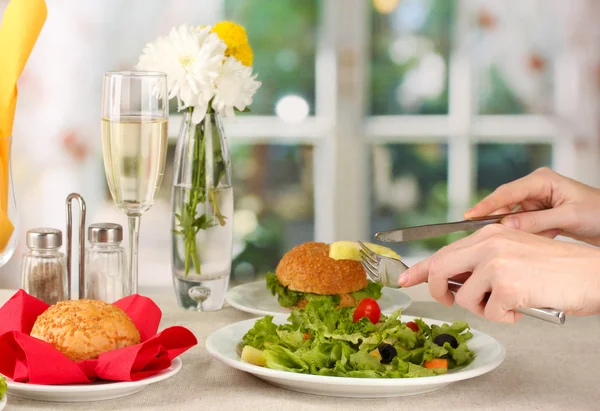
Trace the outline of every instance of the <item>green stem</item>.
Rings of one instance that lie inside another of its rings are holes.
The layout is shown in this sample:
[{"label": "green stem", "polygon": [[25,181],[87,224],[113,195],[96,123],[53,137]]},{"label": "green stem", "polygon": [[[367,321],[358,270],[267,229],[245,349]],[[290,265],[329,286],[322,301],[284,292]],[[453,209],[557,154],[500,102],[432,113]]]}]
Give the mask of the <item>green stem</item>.
[{"label": "green stem", "polygon": [[184,236],[185,252],[185,275],[187,276],[189,272],[189,257],[188,259],[189,253],[189,241]]},{"label": "green stem", "polygon": [[217,196],[218,194],[215,189],[211,189],[210,191],[209,189],[209,200],[214,211],[215,215],[215,216],[219,221],[220,226],[224,226],[226,223],[225,221],[226,217],[222,215],[218,206],[217,200]]},{"label": "green stem", "polygon": [[[214,148],[215,152],[211,153],[215,162],[214,166],[217,171],[214,176],[206,176],[206,127],[213,127],[210,123],[205,120],[201,123],[194,126],[191,119],[193,110],[191,107],[188,123],[188,129],[194,139],[192,154],[191,186],[187,200],[182,206],[180,221],[180,229],[176,232],[184,237],[185,259],[185,275],[188,275],[190,268],[190,262],[194,265],[196,274],[201,275],[201,265],[197,250],[197,243],[196,236],[199,230],[207,229],[217,224],[213,222],[216,218],[221,226],[225,225],[226,217],[221,214],[217,201],[218,193],[215,188],[225,173],[225,167],[222,156],[220,144]],[[212,207],[214,216],[203,214],[197,217],[197,207],[208,200]],[[213,180],[213,187],[207,187],[207,182]]]},{"label": "green stem", "polygon": [[[189,215],[193,215],[195,217],[198,204],[200,200],[200,196],[203,196],[202,174],[201,170],[205,167],[205,141],[204,136],[201,136],[201,127],[199,124],[195,129],[194,135],[195,139],[194,146],[194,158],[192,174],[192,179],[193,181],[191,194],[192,198],[189,208]],[[196,274],[200,275],[201,271],[200,262],[197,253],[196,235],[198,230],[194,228],[189,229],[190,243],[190,251]]]},{"label": "green stem", "polygon": [[[202,163],[204,159],[202,154],[204,153],[204,140],[199,138],[199,134],[201,130],[200,126],[194,126],[192,122],[192,115],[193,109],[189,108],[190,113],[188,123],[188,132],[193,133],[194,143],[193,148],[192,171],[192,182],[189,193],[188,204],[182,204],[182,215],[195,217],[200,193],[198,189],[200,183]],[[190,225],[182,227],[182,233],[184,237],[185,249],[185,275],[189,275],[190,261],[194,264],[195,273],[199,275],[201,274],[200,264],[196,248],[196,229]]]}]

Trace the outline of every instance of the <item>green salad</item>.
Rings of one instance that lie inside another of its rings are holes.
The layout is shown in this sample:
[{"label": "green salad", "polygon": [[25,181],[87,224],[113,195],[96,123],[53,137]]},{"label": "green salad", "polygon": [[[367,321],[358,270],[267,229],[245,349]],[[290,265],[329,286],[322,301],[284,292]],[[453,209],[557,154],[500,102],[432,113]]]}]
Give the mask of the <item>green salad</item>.
[{"label": "green salad", "polygon": [[1,375],[0,376],[0,400],[2,400],[7,390],[7,386],[5,377]]},{"label": "green salad", "polygon": [[[322,295],[300,292],[292,290],[280,283],[275,273],[268,273],[266,276],[266,285],[273,296],[277,296],[279,304],[284,307],[289,308],[294,306],[305,297],[307,301],[318,299],[329,299],[335,306],[339,305],[341,298],[339,295]],[[371,298],[378,300],[381,296],[382,284],[373,282],[369,280],[367,287],[349,294],[358,301],[362,300],[364,298]]]},{"label": "green salad", "polygon": [[460,321],[448,324],[430,326],[418,318],[410,322],[401,322],[401,309],[388,316],[382,315],[375,300],[368,298],[362,300],[356,308],[350,307],[335,309],[335,305],[329,299],[317,299],[310,301],[304,309],[294,309],[285,325],[274,325],[272,315],[256,321],[255,326],[245,334],[240,345],[242,360],[271,369],[299,373],[327,376],[370,378],[404,378],[434,376],[455,368],[465,366],[473,360],[474,354],[466,343],[472,336],[467,323]]}]

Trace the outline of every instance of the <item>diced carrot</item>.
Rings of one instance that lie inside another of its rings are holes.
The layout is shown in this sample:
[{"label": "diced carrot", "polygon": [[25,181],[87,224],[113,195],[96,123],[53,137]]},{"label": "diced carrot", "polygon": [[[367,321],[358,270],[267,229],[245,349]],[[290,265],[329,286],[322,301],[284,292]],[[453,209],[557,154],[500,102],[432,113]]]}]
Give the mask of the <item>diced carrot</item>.
[{"label": "diced carrot", "polygon": [[424,367],[430,369],[438,368],[442,368],[447,369],[448,367],[448,360],[446,359],[442,359],[437,358],[424,362]]},{"label": "diced carrot", "polygon": [[306,340],[310,339],[311,335],[307,332],[306,331],[303,335],[305,341]]}]

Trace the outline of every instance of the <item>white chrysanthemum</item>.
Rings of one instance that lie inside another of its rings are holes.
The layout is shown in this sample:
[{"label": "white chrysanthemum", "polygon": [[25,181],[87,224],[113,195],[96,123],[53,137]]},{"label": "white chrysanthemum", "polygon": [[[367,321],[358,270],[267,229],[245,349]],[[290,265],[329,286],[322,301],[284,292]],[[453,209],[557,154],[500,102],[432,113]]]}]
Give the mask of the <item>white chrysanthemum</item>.
[{"label": "white chrysanthemum", "polygon": [[252,75],[252,68],[244,65],[233,57],[228,57],[223,64],[219,76],[216,81],[216,86],[215,95],[212,104],[213,109],[218,113],[225,116],[230,119],[235,118],[234,108],[243,111],[252,103],[252,98],[255,93],[262,83],[255,80],[258,75]]},{"label": "white chrysanthemum", "polygon": [[226,44],[215,34],[210,32],[211,27],[193,28],[183,25],[178,28],[173,28],[167,37],[160,37],[153,43],[148,44],[144,49],[136,69],[166,72],[167,76],[169,98],[177,97],[180,110],[189,107],[193,107],[193,116],[192,121],[197,124],[203,119],[207,111],[209,102],[215,94],[215,82],[222,68],[225,57]]}]

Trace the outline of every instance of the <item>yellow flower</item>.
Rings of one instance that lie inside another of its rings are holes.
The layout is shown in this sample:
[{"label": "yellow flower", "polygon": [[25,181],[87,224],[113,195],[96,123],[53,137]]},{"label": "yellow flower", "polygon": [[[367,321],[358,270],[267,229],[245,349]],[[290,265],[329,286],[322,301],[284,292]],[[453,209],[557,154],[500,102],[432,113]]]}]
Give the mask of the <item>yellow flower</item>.
[{"label": "yellow flower", "polygon": [[226,51],[226,55],[231,55],[239,61],[246,66],[252,66],[253,60],[253,52],[249,44],[247,43],[234,49],[228,54],[229,50]]},{"label": "yellow flower", "polygon": [[212,32],[216,33],[226,44],[230,48],[236,48],[244,44],[248,44],[248,38],[244,27],[235,23],[227,21],[223,21],[216,23],[212,30]]},{"label": "yellow flower", "polygon": [[225,42],[228,47],[224,55],[228,57],[231,56],[235,58],[243,64],[251,67],[253,59],[253,52],[248,42],[248,38],[244,27],[235,23],[227,21],[222,21],[215,24],[211,31],[217,34],[219,38]]}]

